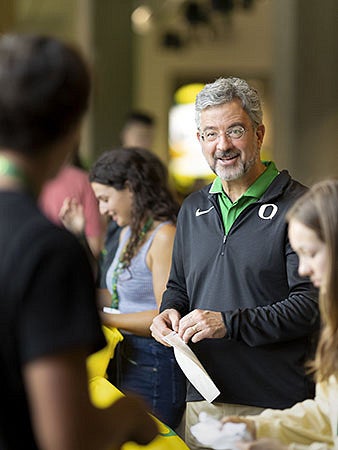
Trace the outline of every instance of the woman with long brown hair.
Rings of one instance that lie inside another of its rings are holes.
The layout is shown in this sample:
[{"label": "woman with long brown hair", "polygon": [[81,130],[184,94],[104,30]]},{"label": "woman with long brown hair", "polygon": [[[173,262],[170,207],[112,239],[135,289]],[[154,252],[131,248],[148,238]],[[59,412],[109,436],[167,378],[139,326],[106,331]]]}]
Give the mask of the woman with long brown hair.
[{"label": "woman with long brown hair", "polygon": [[107,289],[100,290],[99,305],[103,324],[118,328],[122,333],[124,338],[120,346],[119,357],[120,363],[114,384],[124,392],[133,392],[141,396],[147,401],[152,412],[162,421],[174,429],[179,425],[184,411],[185,401],[185,378],[175,360],[172,348],[166,348],[151,338],[149,327],[158,311],[170,270],[172,250],[176,228],[176,218],[179,206],[168,186],[166,168],[155,154],[147,150],[136,148],[117,148],[102,154],[90,169],[90,180],[98,202],[101,214],[110,216],[122,229],[119,246],[106,276]]}]

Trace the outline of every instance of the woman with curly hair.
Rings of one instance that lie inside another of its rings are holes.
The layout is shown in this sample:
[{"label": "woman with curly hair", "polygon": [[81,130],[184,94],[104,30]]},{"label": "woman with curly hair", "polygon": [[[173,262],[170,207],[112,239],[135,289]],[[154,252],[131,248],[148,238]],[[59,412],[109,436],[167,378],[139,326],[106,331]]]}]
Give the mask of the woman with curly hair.
[{"label": "woman with curly hair", "polygon": [[90,181],[99,204],[100,213],[111,217],[122,229],[118,249],[106,276],[107,289],[100,289],[98,302],[102,321],[105,325],[118,328],[124,337],[119,350],[118,376],[114,381],[115,385],[123,391],[136,393],[147,401],[152,412],[162,421],[174,429],[179,425],[184,411],[185,403],[185,378],[175,360],[172,348],[166,348],[151,338],[149,328],[153,318],[157,315],[162,296],[168,278],[176,226],[176,218],[179,207],[168,185],[166,168],[157,156],[149,151],[137,148],[117,148],[102,154],[90,169]]}]

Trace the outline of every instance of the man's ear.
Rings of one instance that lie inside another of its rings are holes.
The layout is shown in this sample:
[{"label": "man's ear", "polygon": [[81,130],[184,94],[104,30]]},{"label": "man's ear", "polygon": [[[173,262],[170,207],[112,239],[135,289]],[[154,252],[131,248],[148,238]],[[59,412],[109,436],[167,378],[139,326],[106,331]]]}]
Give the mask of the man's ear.
[{"label": "man's ear", "polygon": [[256,130],[257,141],[259,148],[260,149],[262,145],[264,138],[265,132],[265,128],[264,124],[259,124]]}]

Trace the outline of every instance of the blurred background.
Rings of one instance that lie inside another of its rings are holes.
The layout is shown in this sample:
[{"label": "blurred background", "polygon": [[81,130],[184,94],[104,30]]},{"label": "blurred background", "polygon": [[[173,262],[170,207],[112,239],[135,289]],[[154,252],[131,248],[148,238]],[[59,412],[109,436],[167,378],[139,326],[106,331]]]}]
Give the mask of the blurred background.
[{"label": "blurred background", "polygon": [[0,0],[0,32],[39,32],[56,36],[79,45],[93,66],[94,84],[91,108],[84,125],[81,155],[88,166],[102,152],[119,144],[121,128],[129,111],[136,109],[152,115],[155,120],[153,151],[167,164],[179,191],[184,194],[207,182],[212,176],[202,157],[196,140],[193,107],[195,95],[205,84],[221,76],[238,76],[246,79],[258,88],[263,98],[264,118],[267,132],[262,153],[264,159],[273,159],[279,169],[287,168],[292,176],[307,184],[328,176],[338,176],[338,0],[71,0]]}]

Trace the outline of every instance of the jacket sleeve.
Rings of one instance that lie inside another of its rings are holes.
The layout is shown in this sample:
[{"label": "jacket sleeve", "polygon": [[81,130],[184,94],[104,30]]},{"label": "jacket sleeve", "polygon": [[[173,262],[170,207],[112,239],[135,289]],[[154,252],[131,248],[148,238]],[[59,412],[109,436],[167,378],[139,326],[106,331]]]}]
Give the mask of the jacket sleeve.
[{"label": "jacket sleeve", "polygon": [[295,405],[291,408],[283,410],[276,410],[268,409],[259,415],[249,417],[255,422],[258,439],[265,437],[278,439],[290,449],[299,450],[303,449],[322,450],[333,449],[334,445],[330,420],[329,416],[328,387],[326,383],[316,385],[316,397],[312,400],[306,400]]},{"label": "jacket sleeve", "polygon": [[256,346],[269,344],[301,338],[310,335],[319,329],[320,321],[318,303],[318,291],[312,284],[309,279],[300,277],[298,273],[298,257],[292,249],[287,239],[285,245],[285,252],[286,274],[289,287],[288,297],[267,305],[222,312],[224,321],[227,329],[227,338],[236,340],[243,341],[250,346]]}]

